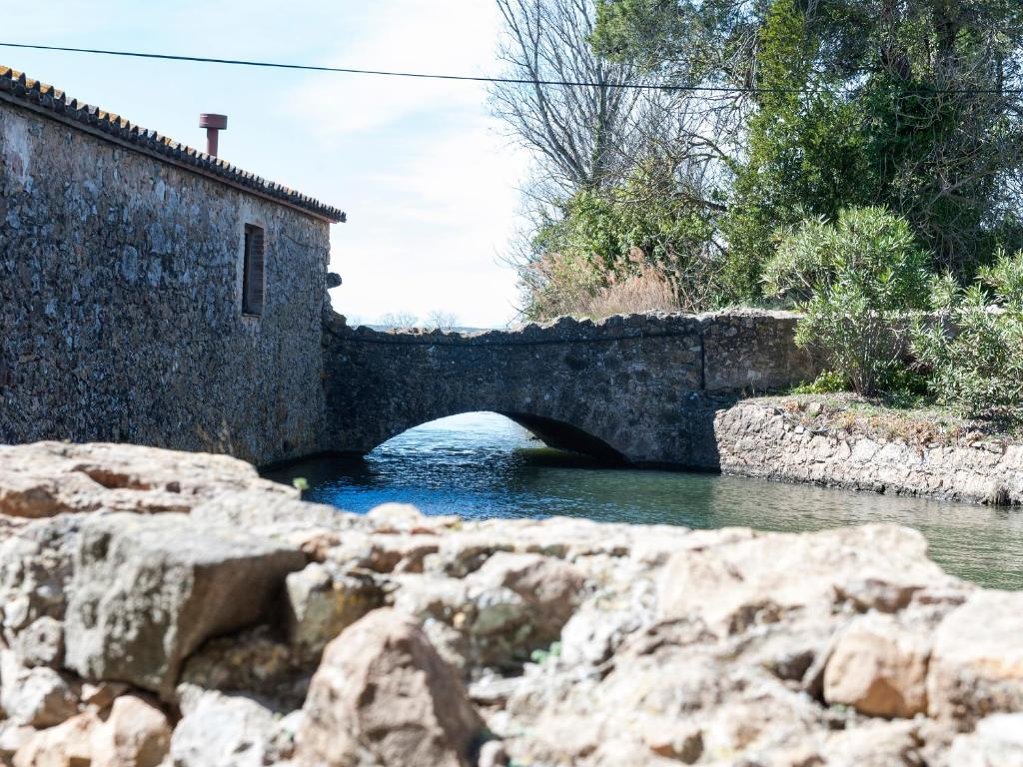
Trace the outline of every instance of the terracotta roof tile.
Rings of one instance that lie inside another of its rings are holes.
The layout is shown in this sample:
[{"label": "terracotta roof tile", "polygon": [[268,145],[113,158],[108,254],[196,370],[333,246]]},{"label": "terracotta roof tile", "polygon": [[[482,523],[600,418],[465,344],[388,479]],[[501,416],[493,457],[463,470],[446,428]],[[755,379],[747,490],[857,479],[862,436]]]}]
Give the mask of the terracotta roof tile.
[{"label": "terracotta roof tile", "polygon": [[51,112],[73,123],[77,123],[164,157],[170,162],[194,167],[231,184],[335,222],[344,222],[347,218],[344,212],[284,186],[264,179],[160,134],[137,125],[120,116],[70,98],[62,91],[52,86],[26,77],[24,73],[0,65],[0,94],[7,94],[14,100]]}]

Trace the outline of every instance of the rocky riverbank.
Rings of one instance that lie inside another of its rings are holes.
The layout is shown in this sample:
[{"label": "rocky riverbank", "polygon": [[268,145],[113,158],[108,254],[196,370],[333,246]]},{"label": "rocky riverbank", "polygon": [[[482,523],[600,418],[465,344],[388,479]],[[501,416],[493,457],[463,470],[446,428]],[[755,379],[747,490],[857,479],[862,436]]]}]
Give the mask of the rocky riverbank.
[{"label": "rocky riverbank", "polygon": [[598,524],[570,519],[476,522],[422,516],[410,507],[384,506],[361,518],[300,501],[294,490],[260,479],[252,467],[232,459],[128,447],[50,444],[0,449],[0,708],[0,761],[20,767],[64,767],[451,766],[799,765],[1019,765],[1023,750],[1023,594],[983,590],[948,576],[927,558],[922,536],[905,528],[877,526],[801,535]]},{"label": "rocky riverbank", "polygon": [[958,502],[1009,506],[1023,505],[1023,440],[1005,435],[990,434],[963,422],[940,423],[941,417],[933,413],[908,413],[861,406],[846,395],[818,396],[806,395],[745,400],[716,414],[714,430],[721,471],[738,475],[899,495],[929,497]]}]

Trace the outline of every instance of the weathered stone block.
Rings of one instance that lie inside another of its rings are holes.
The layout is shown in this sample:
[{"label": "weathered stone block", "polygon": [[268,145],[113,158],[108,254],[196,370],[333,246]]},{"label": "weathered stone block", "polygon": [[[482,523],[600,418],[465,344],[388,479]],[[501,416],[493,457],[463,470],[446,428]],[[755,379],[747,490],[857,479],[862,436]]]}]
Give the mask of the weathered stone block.
[{"label": "weathered stone block", "polygon": [[350,627],[327,647],[321,664],[312,681],[304,709],[305,718],[298,732],[296,757],[301,765],[324,767],[353,767],[370,763],[384,767],[405,767],[409,765],[432,765],[436,767],[469,767],[470,749],[483,729],[483,722],[470,703],[454,671],[446,665],[417,626],[391,609],[377,610]]},{"label": "weathered stone block", "polygon": [[305,556],[300,552],[238,530],[197,525],[184,515],[139,516],[132,514],[112,514],[89,518],[83,525],[75,557],[73,577],[65,627],[66,665],[86,678],[127,681],[170,698],[182,661],[206,639],[255,623],[277,608],[285,575],[306,565]]},{"label": "weathered stone block", "polygon": [[809,354],[795,345],[794,337],[798,316],[787,312],[740,310],[702,315],[702,328],[704,368],[704,386],[707,391],[740,391],[749,390],[761,393],[786,388],[816,377],[820,370]]},{"label": "weathered stone block", "polygon": [[826,702],[848,705],[869,716],[898,717],[912,717],[927,710],[926,691],[927,665],[930,647],[923,637],[900,628],[895,620],[884,616],[870,616],[854,622],[839,638],[825,669],[824,680],[824,698]]},{"label": "weathered stone block", "polygon": [[928,675],[928,697],[931,716],[958,720],[965,725],[991,713],[1023,711],[1023,645],[1020,628],[1023,611],[1023,593],[985,591],[976,593],[962,606],[952,612],[942,621],[934,635],[934,644]]}]

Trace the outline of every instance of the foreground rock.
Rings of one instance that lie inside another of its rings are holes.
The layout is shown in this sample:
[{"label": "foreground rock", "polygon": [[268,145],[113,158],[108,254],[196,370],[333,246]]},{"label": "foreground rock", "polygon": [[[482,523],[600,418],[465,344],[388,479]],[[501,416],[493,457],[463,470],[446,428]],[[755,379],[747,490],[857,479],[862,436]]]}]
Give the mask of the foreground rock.
[{"label": "foreground rock", "polygon": [[467,767],[484,726],[453,669],[444,662],[416,624],[390,609],[375,611],[345,631],[328,646],[312,682],[303,711],[305,718],[297,737],[297,756],[302,764],[330,767],[353,767],[367,763],[386,767],[419,764],[441,767]]},{"label": "foreground rock", "polygon": [[102,444],[85,446],[49,442],[17,447],[0,445],[0,514],[16,517],[36,518],[53,516],[60,513],[97,511],[101,509],[153,513],[173,511],[184,512],[209,499],[248,488],[269,494],[294,495],[292,489],[261,480],[253,466],[226,456],[203,455],[124,445]]},{"label": "foreground rock", "polygon": [[[570,519],[471,522],[423,516],[409,507],[387,506],[363,518],[304,503],[230,461],[221,483],[199,457],[108,446],[2,448],[13,466],[33,465],[34,477],[65,505],[35,520],[0,516],[0,590],[4,647],[0,649],[0,762],[25,767],[266,767],[430,765],[465,767],[508,765],[605,767],[699,765],[895,765],[945,767],[1018,764],[1023,696],[1023,595],[982,590],[947,576],[927,558],[923,537],[908,529],[882,525],[802,535],[600,524]],[[79,503],[82,477],[137,494],[89,490],[95,503]],[[187,503],[157,514],[150,492],[181,494]],[[181,493],[166,490],[181,469],[198,473],[180,480]],[[53,455],[52,476],[38,456]]]},{"label": "foreground rock", "polygon": [[83,524],[75,559],[66,619],[66,665],[84,678],[124,681],[170,696],[176,683],[181,663],[207,639],[251,625],[280,607],[279,595],[287,573],[301,569],[307,562],[303,553],[234,529],[206,527],[192,522],[185,515],[144,516],[120,513],[93,517]]}]

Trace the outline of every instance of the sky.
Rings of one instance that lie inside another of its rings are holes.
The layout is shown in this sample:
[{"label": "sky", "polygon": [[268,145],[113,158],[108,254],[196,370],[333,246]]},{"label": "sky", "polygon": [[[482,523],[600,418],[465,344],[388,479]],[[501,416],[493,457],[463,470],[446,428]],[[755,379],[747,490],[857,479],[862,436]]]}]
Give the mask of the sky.
[{"label": "sky", "polygon": [[[454,316],[462,327],[502,327],[515,319],[518,296],[514,271],[502,261],[520,222],[520,186],[527,175],[528,157],[489,113],[485,85],[118,58],[0,47],[0,62],[66,91],[70,95],[201,149],[206,137],[197,120],[202,111],[228,114],[228,130],[220,135],[220,158],[347,211],[348,223],[331,227],[331,270],[342,275],[344,285],[330,292],[335,309],[356,322],[376,323],[389,314],[403,313],[425,318],[434,311]],[[133,0],[32,0],[5,8],[1,41],[364,68],[478,75],[501,74],[496,52],[501,27],[494,0],[182,0],[142,3]]]}]

